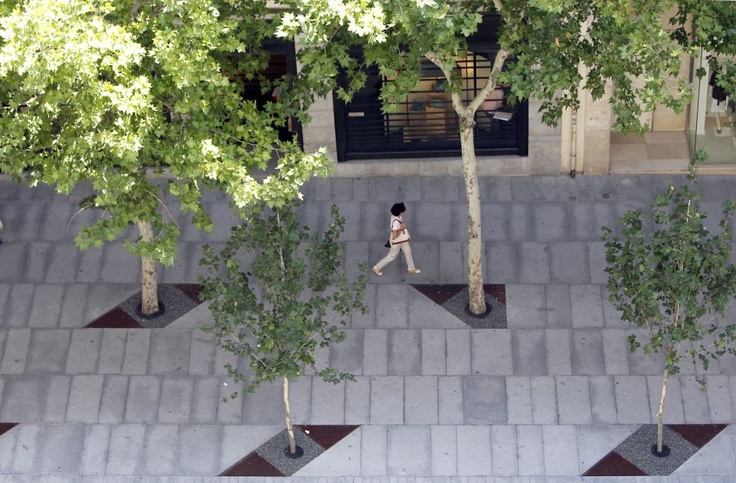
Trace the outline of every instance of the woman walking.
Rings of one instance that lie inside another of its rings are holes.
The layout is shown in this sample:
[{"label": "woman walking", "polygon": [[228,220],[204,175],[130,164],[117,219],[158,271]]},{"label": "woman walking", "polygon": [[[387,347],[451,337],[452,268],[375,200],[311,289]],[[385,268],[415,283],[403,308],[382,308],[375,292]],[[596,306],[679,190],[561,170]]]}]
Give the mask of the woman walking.
[{"label": "woman walking", "polygon": [[403,220],[403,215],[406,210],[404,203],[396,203],[391,207],[390,232],[390,248],[388,254],[371,269],[378,276],[382,275],[382,268],[394,260],[398,255],[399,251],[403,251],[407,264],[409,273],[416,274],[421,272],[414,264],[409,240],[408,231]]}]

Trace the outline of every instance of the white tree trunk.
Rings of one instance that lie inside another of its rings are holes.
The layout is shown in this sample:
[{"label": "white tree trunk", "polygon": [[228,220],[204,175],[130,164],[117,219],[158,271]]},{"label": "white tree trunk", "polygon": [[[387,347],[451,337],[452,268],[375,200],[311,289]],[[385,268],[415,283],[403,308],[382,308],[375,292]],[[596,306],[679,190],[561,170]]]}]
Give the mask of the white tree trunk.
[{"label": "white tree trunk", "polygon": [[[156,261],[151,257],[141,256],[142,270],[142,293],[141,310],[143,314],[148,315],[155,314],[159,309],[157,290],[157,282]],[[153,229],[150,222],[142,221],[138,221],[138,226],[142,242],[150,243],[153,239]]]},{"label": "white tree trunk", "polygon": [[285,418],[288,436],[289,438],[289,450],[292,455],[296,452],[296,445],[292,423],[291,419],[289,399],[289,382],[287,377],[283,377],[283,395],[285,411]]},{"label": "white tree trunk", "polygon": [[657,414],[657,452],[661,454],[663,446],[663,430],[664,408],[666,394],[666,390],[668,382],[668,371],[665,366],[663,377],[659,407],[659,410]]},{"label": "white tree trunk", "polygon": [[471,112],[470,117],[460,117],[460,133],[463,170],[466,191],[468,219],[468,275],[469,309],[473,314],[483,314],[486,310],[485,298],[483,288],[482,237],[480,191],[478,186],[477,163],[474,146],[474,120]]}]

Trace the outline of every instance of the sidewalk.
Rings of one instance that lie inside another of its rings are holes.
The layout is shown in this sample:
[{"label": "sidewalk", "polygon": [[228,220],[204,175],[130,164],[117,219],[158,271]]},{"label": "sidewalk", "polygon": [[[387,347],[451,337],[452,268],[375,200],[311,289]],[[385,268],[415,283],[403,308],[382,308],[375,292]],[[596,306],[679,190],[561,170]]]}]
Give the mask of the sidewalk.
[{"label": "sidewalk", "polygon": [[[647,207],[654,193],[683,177],[644,175],[587,177],[497,177],[481,179],[487,283],[506,285],[508,329],[471,329],[412,288],[411,283],[466,283],[464,184],[459,177],[318,179],[306,186],[302,218],[315,232],[323,229],[333,202],[346,218],[346,260],[349,274],[355,275],[359,261],[372,264],[385,255],[386,224],[391,203],[404,200],[419,275],[407,275],[403,259],[384,268],[382,278],[370,274],[366,300],[371,312],[351,319],[347,340],[320,354],[320,360],[356,375],[356,381],[332,386],[308,375],[291,383],[293,419],[298,424],[353,424],[361,427],[288,479],[323,483],[325,477],[350,477],[351,481],[407,482],[442,478],[465,482],[572,482],[642,425],[655,423],[662,366],[640,353],[628,354],[627,329],[607,301],[600,225],[612,227],[626,210]],[[74,245],[74,234],[90,219],[85,212],[73,218],[84,189],[69,197],[56,196],[47,188],[28,189],[0,179],[0,217],[5,225],[0,253],[0,421],[21,423],[0,437],[0,481],[141,481],[209,481],[284,428],[280,385],[265,385],[257,392],[225,404],[220,400],[234,390],[222,365],[233,359],[197,328],[210,316],[204,303],[164,329],[94,329],[82,327],[139,290],[140,264],[127,255],[120,241],[80,253]],[[736,360],[725,358],[709,368],[707,391],[701,391],[691,367],[669,381],[666,423],[731,424],[668,478],[615,478],[619,481],[734,481],[736,473]],[[224,199],[213,197],[206,202],[217,228],[207,235],[185,224],[176,265],[160,270],[162,283],[196,283],[202,243],[222,244],[234,220]],[[736,177],[700,177],[703,207],[716,217],[722,200],[736,197]],[[247,481],[286,481],[253,477]]]}]

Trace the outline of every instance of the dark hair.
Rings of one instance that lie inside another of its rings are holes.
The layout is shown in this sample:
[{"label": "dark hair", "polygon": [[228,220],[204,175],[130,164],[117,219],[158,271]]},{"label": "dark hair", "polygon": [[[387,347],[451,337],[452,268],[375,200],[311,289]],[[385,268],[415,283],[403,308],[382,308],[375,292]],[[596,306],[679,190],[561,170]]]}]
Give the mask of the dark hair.
[{"label": "dark hair", "polygon": [[397,216],[406,211],[406,208],[403,202],[399,203],[396,203],[392,206],[390,212],[391,210],[392,215]]}]

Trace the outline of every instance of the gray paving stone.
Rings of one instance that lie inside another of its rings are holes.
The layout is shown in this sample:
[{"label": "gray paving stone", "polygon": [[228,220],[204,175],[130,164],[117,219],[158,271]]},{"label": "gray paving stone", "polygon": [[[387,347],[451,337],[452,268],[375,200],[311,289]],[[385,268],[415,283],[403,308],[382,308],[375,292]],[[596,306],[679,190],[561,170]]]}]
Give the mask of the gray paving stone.
[{"label": "gray paving stone", "polygon": [[566,329],[549,329],[545,331],[546,341],[547,369],[549,375],[567,375],[572,374],[571,343],[571,331]]},{"label": "gray paving stone", "polygon": [[53,373],[58,374],[64,371],[70,343],[70,331],[58,329],[39,329],[32,331],[28,355],[28,359],[26,372],[35,373]]},{"label": "gray paving stone", "polygon": [[91,247],[81,252],[78,263],[78,269],[76,275],[76,281],[79,283],[96,283],[99,281],[99,277],[102,264],[103,250],[102,248]]},{"label": "gray paving stone", "polygon": [[487,279],[487,283],[518,283],[519,279],[519,263],[518,244],[505,242],[486,242]]},{"label": "gray paving stone", "polygon": [[104,331],[101,329],[88,328],[71,330],[70,343],[64,371],[67,374],[95,374],[98,364]]},{"label": "gray paving stone", "polygon": [[67,234],[70,222],[73,216],[76,211],[76,207],[70,203],[49,203],[47,209],[42,217],[42,221],[39,225],[39,239],[46,241],[62,241],[68,238]]},{"label": "gray paving stone", "polygon": [[474,375],[509,375],[514,373],[512,362],[511,337],[509,331],[504,329],[480,329],[471,331],[472,369]]},{"label": "gray paving stone", "polygon": [[43,421],[48,422],[64,422],[66,416],[68,401],[71,385],[71,376],[53,376],[49,378]]},{"label": "gray paving stone", "polygon": [[388,475],[388,467],[387,456],[388,452],[387,433],[388,426],[377,426],[367,425],[360,428],[361,436],[361,476],[381,477]]},{"label": "gray paving stone", "polygon": [[616,447],[635,431],[639,427],[635,426],[615,425],[583,425],[577,426],[577,439],[579,454],[579,474],[583,474],[611,451],[611,449]]},{"label": "gray paving stone", "polygon": [[55,328],[59,326],[59,321],[64,291],[64,287],[60,285],[37,284],[33,293],[33,302],[31,311],[29,317],[28,327],[36,327]]},{"label": "gray paving stone", "polygon": [[[127,329],[125,348],[122,367],[122,374],[147,374],[149,356],[152,360],[157,356],[156,351],[150,351],[152,333],[174,337],[175,331],[170,334],[170,331],[157,331],[145,329]],[[186,357],[186,354],[179,353],[178,361],[181,366],[181,359]],[[149,373],[156,374],[155,370]]]},{"label": "gray paving stone", "polygon": [[59,322],[59,327],[64,328],[79,328],[85,326],[89,321],[86,320],[84,315],[87,303],[88,284],[75,284],[73,285],[65,285],[64,298],[61,307]]},{"label": "gray paving stone", "polygon": [[404,422],[408,425],[425,425],[438,424],[439,416],[438,381],[436,377],[428,376],[411,376],[405,378]]},{"label": "gray paving stone", "polygon": [[370,383],[370,424],[404,424],[404,404],[405,394],[404,377],[388,376],[386,377],[372,377]]},{"label": "gray paving stone", "polygon": [[419,330],[404,330],[397,329],[389,331],[388,352],[388,375],[416,375],[421,374],[421,334]]},{"label": "gray paving stone", "polygon": [[49,381],[49,376],[29,376],[27,375],[22,377],[18,376],[6,376],[3,391],[3,397],[2,406],[0,409],[0,420],[10,422],[34,422],[41,421],[44,411],[44,407]]},{"label": "gray paving stone", "polygon": [[558,241],[566,238],[570,230],[567,214],[566,204],[553,202],[546,202],[544,203],[534,203],[530,204],[530,216],[532,228],[533,239],[539,241]]},{"label": "gray paving stone", "polygon": [[364,336],[363,357],[363,369],[362,373],[365,375],[384,375],[388,374],[389,331],[384,329],[376,329],[374,330],[365,330]]},{"label": "gray paving stone", "polygon": [[542,428],[547,426],[533,425],[534,426],[520,425],[516,427],[517,431],[517,446],[519,476],[539,476],[545,474],[545,458],[543,446],[543,439]]},{"label": "gray paving stone", "polygon": [[85,433],[85,426],[73,424],[58,425],[54,424],[44,426],[42,448],[39,455],[39,465],[37,469],[43,474],[57,473],[68,474],[76,474],[81,460]]},{"label": "gray paving stone", "polygon": [[700,451],[694,455],[677,469],[677,473],[683,482],[688,480],[697,481],[716,481],[728,482],[736,472],[736,463],[734,460],[733,455],[736,448],[734,445],[733,426],[729,426],[716,437],[717,439],[709,444]]},{"label": "gray paving stone", "polygon": [[100,375],[77,375],[72,378],[65,420],[68,422],[74,422],[90,424],[96,423],[98,420],[103,389],[104,377]]},{"label": "gray paving stone", "polygon": [[140,283],[134,284],[106,284],[94,283],[90,285],[87,300],[87,305],[84,316],[85,320],[89,322],[93,321],[98,317],[106,313],[110,310],[141,290]]},{"label": "gray paving stone", "polygon": [[363,365],[364,330],[349,330],[345,330],[347,338],[338,344],[331,344],[329,348],[329,367],[355,375],[363,373]]},{"label": "gray paving stone", "polygon": [[214,337],[210,334],[206,334],[199,330],[193,330],[192,333],[189,355],[188,374],[195,375],[212,374],[214,367],[215,344]]},{"label": "gray paving stone", "polygon": [[23,424],[18,427],[18,434],[12,470],[12,474],[19,475],[24,475],[33,474],[38,467],[38,459],[42,450],[43,432],[43,426],[39,424]]},{"label": "gray paving stone", "polygon": [[213,372],[217,375],[227,376],[228,372],[225,365],[229,364],[233,367],[239,367],[238,361],[238,357],[231,352],[226,350],[219,346],[215,347],[214,366]]},{"label": "gray paving stone", "polygon": [[179,474],[190,476],[199,475],[211,475],[216,473],[219,456],[221,427],[217,425],[198,425],[194,426],[184,426],[180,427],[180,432],[178,460],[177,468]]},{"label": "gray paving stone", "polygon": [[124,418],[125,404],[127,398],[129,378],[125,376],[120,376],[115,375],[111,376],[106,376],[104,381],[101,401],[100,405],[99,420],[100,423],[107,423],[118,424],[122,423]]},{"label": "gray paving stone", "polygon": [[180,377],[167,377],[162,380],[161,392],[161,396],[158,407],[158,412],[157,421],[166,424],[191,423],[192,402],[194,393],[194,382],[192,379]]},{"label": "gray paving stone", "polygon": [[628,375],[630,371],[628,357],[629,351],[627,338],[624,330],[618,329],[605,329],[601,331],[601,335],[603,346],[603,354],[605,365],[605,373],[609,375]]},{"label": "gray paving stone", "polygon": [[513,374],[518,375],[535,375],[547,373],[547,365],[545,335],[545,331],[541,329],[517,329],[509,331],[511,335],[511,342],[513,366]]},{"label": "gray paving stone", "polygon": [[509,215],[506,203],[490,203],[486,202],[481,204],[481,213],[483,236],[483,240],[496,241],[504,241],[508,239],[509,235]]},{"label": "gray paving stone", "polygon": [[186,330],[173,329],[171,330],[154,330],[146,331],[150,333],[150,341],[148,371],[149,374],[186,374],[189,364],[189,358],[192,335],[192,331]]},{"label": "gray paving stone", "polygon": [[457,454],[457,431],[455,426],[441,425],[433,425],[429,427],[430,432],[431,450],[430,460],[431,468],[431,475],[435,477],[445,476],[446,477],[457,476],[456,466]]},{"label": "gray paving stone", "polygon": [[107,329],[103,331],[98,369],[98,373],[103,374],[122,374],[126,337],[127,339],[127,331],[116,329]]},{"label": "gray paving stone", "polygon": [[445,202],[433,203],[435,202],[423,202],[417,207],[417,211],[410,219],[408,216],[404,217],[408,225],[416,227],[414,231],[410,228],[413,240],[416,235],[416,240],[431,241],[462,241],[456,239],[458,232],[462,233],[461,227],[465,226],[467,218],[459,213],[460,204],[452,204]]},{"label": "gray paving stone", "polygon": [[558,376],[556,379],[557,396],[559,420],[559,424],[592,424],[591,402],[589,388],[588,378],[575,376]]},{"label": "gray paving stone", "polygon": [[464,251],[462,242],[439,242],[439,276],[436,282],[443,283],[452,283],[463,279],[467,273],[467,258]]},{"label": "gray paving stone", "polygon": [[364,304],[368,307],[368,311],[365,315],[358,312],[351,313],[351,318],[349,326],[354,329],[375,328],[376,326],[375,316],[376,298],[376,285],[370,284],[366,286],[364,301]]},{"label": "gray paving stone", "polygon": [[549,246],[547,243],[531,242],[519,242],[519,281],[522,283],[550,283],[550,278]]},{"label": "gray paving stone", "polygon": [[475,376],[463,378],[463,410],[465,424],[505,424],[507,420],[505,378],[488,376]]},{"label": "gray paving stone", "polygon": [[464,424],[464,410],[463,379],[459,377],[439,377],[438,382],[438,424]]},{"label": "gray paving stone", "polygon": [[734,404],[731,398],[731,390],[728,376],[722,376],[715,375],[707,377],[707,381],[706,392],[710,414],[710,421],[713,423],[729,423],[734,420]]},{"label": "gray paving stone", "polygon": [[145,426],[141,424],[127,424],[123,425],[113,425],[111,431],[106,468],[106,475],[132,475],[136,474],[140,463],[140,458],[144,440]]},{"label": "gray paving stone", "polygon": [[591,279],[591,283],[596,284],[607,284],[608,280],[608,275],[605,271],[607,265],[605,255],[605,247],[603,242],[588,242],[588,248]]},{"label": "gray paving stone", "polygon": [[492,451],[490,426],[466,426],[457,428],[458,456],[457,460],[458,476],[484,476],[492,474]]},{"label": "gray paving stone", "polygon": [[430,455],[431,455],[429,426],[388,426],[387,431],[387,464],[388,476],[429,475],[431,471]]},{"label": "gray paving stone", "polygon": [[274,381],[267,383],[261,384],[255,392],[246,394],[242,396],[243,402],[243,423],[252,424],[278,424],[284,422],[283,389],[282,381]]},{"label": "gray paving stone", "polygon": [[447,375],[470,375],[472,372],[471,355],[471,334],[470,330],[464,329],[446,330],[446,337],[447,359]]},{"label": "gray paving stone", "polygon": [[177,445],[179,433],[179,427],[175,425],[156,425],[152,426],[147,426],[145,431],[141,454],[141,460],[138,473],[144,475],[157,475],[168,476],[176,474]]},{"label": "gray paving stone", "polygon": [[361,440],[359,431],[353,431],[348,435],[333,446],[329,448],[329,457],[319,457],[312,461],[306,466],[297,472],[294,476],[303,477],[323,477],[339,479],[344,477],[344,475],[359,475],[361,463],[360,459],[361,447]]},{"label": "gray paving stone", "polygon": [[600,286],[595,285],[572,285],[570,288],[573,327],[578,328],[598,328],[604,326],[604,321]]},{"label": "gray paving stone", "polygon": [[602,375],[606,374],[606,369],[604,359],[604,347],[600,330],[583,329],[583,330],[571,330],[571,345],[572,351],[571,358],[573,374],[578,375]]},{"label": "gray paving stone", "polygon": [[617,422],[617,413],[615,393],[613,378],[609,376],[601,376],[597,377],[589,377],[590,404],[593,424],[600,424],[615,425]]},{"label": "gray paving stone", "polygon": [[532,422],[535,424],[557,424],[558,420],[558,409],[557,400],[556,381],[554,377],[540,376],[530,378],[530,383],[532,407]]},{"label": "gray paving stone", "polygon": [[156,421],[158,410],[158,406],[161,390],[161,378],[152,376],[131,376],[128,388],[124,417],[125,423],[152,423]]},{"label": "gray paving stone", "polygon": [[109,242],[104,245],[103,252],[102,263],[99,275],[100,282],[107,283],[135,283],[140,280],[140,260],[129,254],[122,242]]},{"label": "gray paving stone", "polygon": [[618,413],[618,420],[619,424],[647,424],[651,423],[652,417],[649,408],[646,378],[639,376],[615,376],[614,380],[616,399],[616,405]]},{"label": "gray paving stone", "polygon": [[218,377],[199,377],[194,380],[194,388],[191,415],[192,423],[196,424],[209,423],[213,423],[216,419],[219,391],[219,387],[222,383]]},{"label": "gray paving stone", "polygon": [[29,248],[25,243],[8,243],[5,233],[3,236],[6,242],[0,247],[1,254],[0,259],[0,282],[16,282],[23,279],[25,267],[25,262]]},{"label": "gray paving stone", "polygon": [[9,304],[10,293],[11,289],[11,284],[0,284],[0,327],[6,327],[5,322],[5,314],[6,308]]},{"label": "gray paving stone", "polygon": [[[282,430],[282,426],[255,426],[233,425],[223,425],[221,428],[221,442],[219,467],[217,472],[221,473],[239,461],[246,455],[260,446]],[[355,446],[360,447],[359,441]]]},{"label": "gray paving stone", "polygon": [[30,345],[31,333],[30,329],[9,329],[1,363],[0,364],[0,373],[5,374],[19,374],[24,372],[28,351]]},{"label": "gray paving stone", "polygon": [[[434,328],[438,329],[467,328],[467,325],[449,312],[422,294],[415,290],[409,290],[407,293],[407,298],[406,302],[408,306],[409,318],[408,322],[409,328],[416,329],[430,329]],[[433,276],[432,281],[436,280]]]},{"label": "gray paving stone", "polygon": [[447,360],[445,330],[435,329],[427,329],[421,331],[421,375],[447,375]]},{"label": "gray paving stone", "polygon": [[[633,375],[662,375],[664,368],[664,357],[661,353],[645,354],[643,350],[639,348],[628,354],[630,373]],[[646,334],[640,330],[627,330],[627,337],[633,333],[637,335],[637,339],[641,341],[647,341]],[[683,365],[684,370],[687,365]]]},{"label": "gray paving stone", "polygon": [[371,381],[371,377],[356,377],[356,381],[349,381],[345,382],[345,424],[368,424],[370,421],[370,409]]},{"label": "gray paving stone", "polygon": [[29,248],[26,260],[26,266],[24,272],[24,281],[34,283],[39,283],[44,281],[46,277],[46,273],[49,259],[50,243],[44,242],[35,242],[29,244]]},{"label": "gray paving stone", "polygon": [[[411,289],[403,285],[380,285],[376,287],[376,319],[377,327],[382,328],[404,328],[408,327],[408,312],[406,302],[406,291]],[[397,260],[392,263],[398,265]],[[402,274],[404,269],[404,265],[402,265]],[[382,269],[386,271],[388,267]],[[419,264],[418,259],[415,263]]]},{"label": "gray paving stone", "polygon": [[544,448],[545,475],[552,476],[577,476],[579,471],[577,439],[576,434],[576,427],[567,425],[553,426],[546,425],[542,427],[542,433]]},{"label": "gray paving stone", "polygon": [[545,294],[547,318],[547,327],[552,328],[570,328],[572,325],[572,316],[570,290],[569,285],[545,285]]},{"label": "gray paving stone", "polygon": [[545,293],[545,289],[543,285],[512,285],[510,284],[506,286],[506,296],[507,302],[506,306],[508,325],[509,328],[546,328],[547,320]]},{"label": "gray paving stone", "polygon": [[494,476],[511,477],[518,475],[518,462],[516,426],[511,426],[502,425],[500,426],[491,426],[492,458],[492,473]]},{"label": "gray paving stone", "polygon": [[531,237],[531,225],[529,204],[525,202],[514,202],[509,204],[509,237],[511,240],[518,241],[529,240]]},{"label": "gray paving stone", "polygon": [[710,413],[708,404],[707,393],[701,390],[701,386],[694,376],[680,376],[680,386],[682,393],[682,399],[684,408],[685,420],[687,424],[707,424],[711,423],[710,418]]},{"label": "gray paving stone", "polygon": [[346,384],[350,384],[350,382],[341,382],[337,384],[328,383],[317,377],[312,377],[310,380],[312,384],[310,410],[309,420],[311,424],[344,424],[345,420],[346,404]]},{"label": "gray paving stone", "polygon": [[33,297],[34,285],[30,284],[16,284],[11,286],[10,301],[5,314],[5,327],[14,328],[28,327]]},{"label": "gray paving stone", "polygon": [[598,227],[593,227],[593,217],[590,203],[568,203],[568,211],[570,218],[570,229],[569,234],[571,234],[575,240],[592,240],[596,239],[600,236]]},{"label": "gray paving stone", "polygon": [[532,424],[532,411],[531,382],[529,377],[506,377],[506,391],[508,414],[508,424]]},{"label": "gray paving stone", "polygon": [[550,244],[551,281],[554,283],[565,283],[574,284],[589,283],[591,279],[590,277],[588,257],[588,248],[587,243],[577,242],[555,242]]},{"label": "gray paving stone", "polygon": [[[665,424],[686,424],[681,386],[679,377],[669,377],[667,387],[664,410]],[[656,415],[659,409],[662,384],[662,376],[646,376],[649,396],[649,403],[652,413],[652,422],[656,423]]]}]

